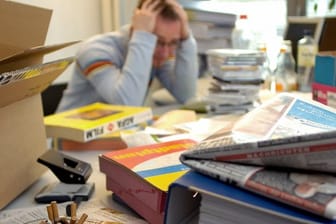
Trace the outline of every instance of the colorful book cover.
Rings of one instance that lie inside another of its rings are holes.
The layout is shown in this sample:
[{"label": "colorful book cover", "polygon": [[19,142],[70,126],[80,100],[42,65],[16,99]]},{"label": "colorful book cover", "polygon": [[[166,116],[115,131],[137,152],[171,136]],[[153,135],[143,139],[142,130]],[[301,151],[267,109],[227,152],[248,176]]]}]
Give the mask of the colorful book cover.
[{"label": "colorful book cover", "polygon": [[[235,219],[235,223],[271,223],[275,224],[280,223],[335,223],[335,221],[318,216],[300,209],[259,195],[240,188],[232,184],[224,183],[216,179],[201,174],[195,171],[189,171],[170,185],[167,198],[167,202],[165,216],[165,224],[186,223],[201,223],[202,220],[208,220],[203,223],[219,223],[214,221],[218,217],[222,217],[221,223],[231,222]],[[209,217],[202,211],[209,213],[213,212],[216,214]],[[220,210],[224,205],[225,209]],[[211,205],[215,201],[215,206]]]},{"label": "colorful book cover", "polygon": [[95,103],[78,108],[50,115],[45,117],[44,120],[46,131],[48,137],[57,137],[82,142],[86,142],[116,131],[123,129],[125,129],[144,122],[151,121],[153,117],[152,111],[150,107],[142,107],[119,105],[113,105],[101,103]]},{"label": "colorful book cover", "polygon": [[187,139],[179,140],[131,148],[110,152],[99,156],[99,162],[100,170],[106,174],[107,184],[107,189],[110,190],[129,206],[144,218],[151,223],[162,223],[165,206],[165,200],[169,185],[186,172],[188,168],[180,163],[179,158],[180,154],[195,144],[197,142]]}]

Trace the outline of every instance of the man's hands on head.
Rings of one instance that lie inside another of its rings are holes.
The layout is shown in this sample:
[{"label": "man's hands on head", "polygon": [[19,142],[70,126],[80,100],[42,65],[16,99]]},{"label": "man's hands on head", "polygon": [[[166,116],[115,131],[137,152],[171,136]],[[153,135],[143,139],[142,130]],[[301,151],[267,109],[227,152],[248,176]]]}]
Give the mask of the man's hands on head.
[{"label": "man's hands on head", "polygon": [[162,7],[159,6],[160,2],[161,1],[153,0],[146,0],[141,7],[135,10],[132,21],[133,29],[136,30],[140,30],[149,32],[153,32],[153,31],[155,27],[156,17],[159,13],[161,11]]},{"label": "man's hands on head", "polygon": [[[141,8],[137,8],[134,13],[133,15],[132,24],[133,30],[140,30],[149,32],[153,32],[155,27],[156,19],[157,15],[159,14],[162,9],[162,1],[158,0],[147,0],[142,4]],[[175,0],[165,0],[165,2],[173,6],[174,9],[180,19],[182,24],[181,29],[181,39],[183,40],[188,38],[189,34],[188,17],[185,11],[181,5]]]},{"label": "man's hands on head", "polygon": [[167,3],[173,6],[175,11],[178,15],[181,20],[182,25],[181,30],[181,39],[184,40],[188,38],[189,36],[189,32],[188,17],[185,11],[181,5],[175,0],[165,0],[166,2]]}]

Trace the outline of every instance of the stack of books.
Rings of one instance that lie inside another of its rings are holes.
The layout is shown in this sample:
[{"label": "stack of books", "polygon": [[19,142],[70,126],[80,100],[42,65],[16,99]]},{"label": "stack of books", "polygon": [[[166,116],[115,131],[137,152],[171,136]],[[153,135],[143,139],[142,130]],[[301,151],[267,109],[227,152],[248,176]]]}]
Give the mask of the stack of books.
[{"label": "stack of books", "polygon": [[201,1],[179,0],[186,12],[188,16],[189,24],[191,30],[196,40],[198,49],[200,69],[200,76],[201,76],[207,73],[207,69],[208,67],[205,55],[207,50],[211,49],[224,48],[232,48],[231,40],[231,36],[237,17],[237,15],[229,12],[225,10],[226,7],[221,2],[205,1]]},{"label": "stack of books", "polygon": [[204,100],[207,104],[207,108],[210,113],[222,113],[245,112],[253,108],[259,97],[259,92],[261,85],[264,81],[262,77],[263,65],[265,58],[264,54],[258,51],[235,49],[213,49],[207,51],[207,58],[210,74],[213,79],[207,95],[206,95]]},{"label": "stack of books", "polygon": [[221,3],[217,3],[219,7],[214,7],[214,3],[205,2],[189,1],[180,1],[184,8],[187,13],[189,21],[190,27],[197,42],[198,48],[198,52],[203,55],[208,49],[221,48],[229,48],[231,45],[231,34],[234,27],[237,15],[224,11]]}]

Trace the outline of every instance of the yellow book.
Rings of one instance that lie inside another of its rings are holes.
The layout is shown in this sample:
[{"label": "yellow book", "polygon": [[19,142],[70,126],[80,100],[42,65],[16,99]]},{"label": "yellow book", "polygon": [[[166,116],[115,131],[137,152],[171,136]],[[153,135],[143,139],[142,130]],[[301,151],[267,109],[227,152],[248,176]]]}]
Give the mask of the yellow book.
[{"label": "yellow book", "polygon": [[46,133],[48,137],[55,137],[73,140],[80,142],[86,142],[116,131],[128,128],[135,125],[152,120],[153,116],[152,111],[150,107],[143,107],[119,105],[113,105],[101,103],[95,103],[86,106],[50,115],[44,118],[44,122],[46,129]]}]

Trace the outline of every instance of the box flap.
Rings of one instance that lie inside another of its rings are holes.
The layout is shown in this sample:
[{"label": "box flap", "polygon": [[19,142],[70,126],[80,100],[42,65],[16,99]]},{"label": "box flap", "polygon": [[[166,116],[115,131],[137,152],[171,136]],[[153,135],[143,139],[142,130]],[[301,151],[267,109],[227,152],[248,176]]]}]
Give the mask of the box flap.
[{"label": "box flap", "polygon": [[13,72],[0,74],[0,80],[8,78],[7,82],[0,83],[0,93],[1,97],[0,102],[0,107],[2,107],[12,103],[34,95],[40,93],[44,90],[73,62],[74,58],[72,56],[71,58],[63,59],[41,65],[23,69],[19,70]]},{"label": "box flap", "polygon": [[1,20],[0,33],[0,58],[3,58],[34,46],[39,46],[44,44],[48,29],[52,13],[52,10],[27,5],[14,2],[6,1],[0,1],[0,16]]},{"label": "box flap", "polygon": [[78,41],[74,41],[70,42],[45,46],[39,46],[26,49],[20,52],[2,59],[0,59],[0,73],[7,72],[12,70],[16,70],[22,68],[38,63],[40,60],[44,55],[60,49],[74,44],[80,42]]}]

